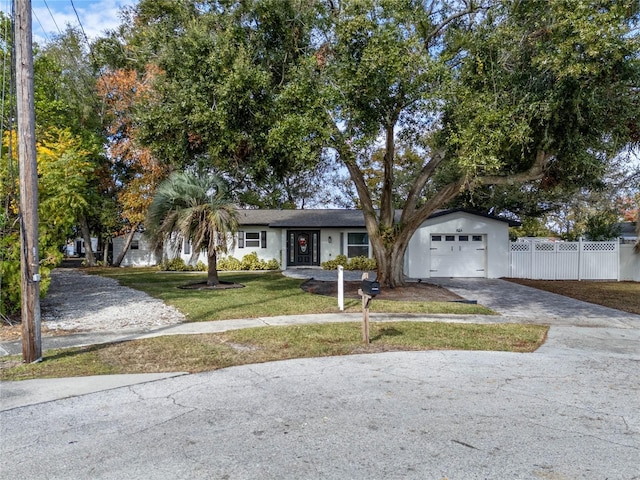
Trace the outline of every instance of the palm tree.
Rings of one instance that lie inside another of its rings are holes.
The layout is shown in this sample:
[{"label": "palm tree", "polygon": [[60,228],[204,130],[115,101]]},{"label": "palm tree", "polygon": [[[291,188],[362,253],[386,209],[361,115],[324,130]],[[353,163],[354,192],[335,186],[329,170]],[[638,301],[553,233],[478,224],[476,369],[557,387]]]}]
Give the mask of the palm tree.
[{"label": "palm tree", "polygon": [[213,175],[200,176],[186,172],[174,172],[157,187],[147,216],[146,227],[148,236],[158,244],[167,241],[172,242],[191,241],[194,250],[199,251],[206,250],[208,262],[207,286],[220,284],[217,272],[217,253],[227,253],[230,238],[236,233],[238,225],[236,208],[229,200],[227,186],[220,177]]}]

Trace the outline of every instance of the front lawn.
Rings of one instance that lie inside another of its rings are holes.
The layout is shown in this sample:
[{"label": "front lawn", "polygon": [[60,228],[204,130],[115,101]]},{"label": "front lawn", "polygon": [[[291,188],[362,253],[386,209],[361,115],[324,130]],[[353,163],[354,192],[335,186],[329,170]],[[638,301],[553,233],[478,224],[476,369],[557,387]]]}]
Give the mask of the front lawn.
[{"label": "front lawn", "polygon": [[[328,296],[310,294],[300,288],[303,280],[286,277],[278,272],[244,272],[220,273],[220,280],[246,285],[244,288],[220,290],[188,290],[177,288],[186,284],[200,282],[206,279],[206,274],[162,272],[151,268],[132,268],[122,269],[111,268],[107,269],[92,269],[88,272],[116,279],[122,285],[141,290],[174,306],[187,316],[187,321],[194,322],[285,315],[293,315],[323,313],[339,313],[336,299]],[[451,302],[403,302],[374,300],[371,305],[371,312],[397,313],[454,314],[493,314],[492,310],[480,305],[473,305]],[[357,299],[345,299],[345,312],[361,312],[361,301]]]}]

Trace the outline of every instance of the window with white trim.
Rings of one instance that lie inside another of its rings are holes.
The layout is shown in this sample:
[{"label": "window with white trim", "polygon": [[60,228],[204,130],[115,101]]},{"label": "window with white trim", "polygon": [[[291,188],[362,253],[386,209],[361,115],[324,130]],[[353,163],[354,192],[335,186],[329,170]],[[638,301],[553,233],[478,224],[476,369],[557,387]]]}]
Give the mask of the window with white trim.
[{"label": "window with white trim", "polygon": [[238,248],[267,248],[267,231],[254,232],[238,231]]},{"label": "window with white trim", "polygon": [[362,256],[369,257],[369,242],[367,233],[347,233],[347,254],[348,258],[352,258],[358,256]]}]

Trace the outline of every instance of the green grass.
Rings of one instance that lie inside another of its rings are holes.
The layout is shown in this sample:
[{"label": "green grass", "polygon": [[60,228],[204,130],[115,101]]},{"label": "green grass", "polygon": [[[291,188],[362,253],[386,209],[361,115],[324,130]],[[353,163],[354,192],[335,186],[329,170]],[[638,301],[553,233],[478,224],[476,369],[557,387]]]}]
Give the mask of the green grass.
[{"label": "green grass", "polygon": [[119,343],[50,351],[45,352],[42,363],[22,364],[17,356],[0,359],[0,380],[13,380],[110,374],[167,372],[199,372],[240,365],[288,359],[412,350],[473,350],[527,352],[535,351],[545,339],[548,327],[535,325],[499,324],[481,325],[471,324],[420,322],[372,322],[370,332],[371,344],[362,344],[361,323],[345,323],[255,328],[212,334],[167,336]]},{"label": "green grass", "polygon": [[[220,273],[220,280],[243,284],[245,288],[220,290],[185,290],[177,287],[190,283],[195,283],[206,279],[206,274],[176,273],[169,273],[150,268],[137,268],[133,269],[93,269],[88,272],[113,278],[123,285],[143,291],[177,308],[186,315],[187,321],[194,322],[270,316],[322,313],[339,313],[336,298],[307,293],[300,288],[303,280],[286,277],[278,272],[248,272]],[[374,300],[371,305],[370,312],[392,313],[494,314],[491,310],[483,306],[449,302],[402,302]],[[345,312],[361,312],[361,301],[357,299],[345,299]]]}]

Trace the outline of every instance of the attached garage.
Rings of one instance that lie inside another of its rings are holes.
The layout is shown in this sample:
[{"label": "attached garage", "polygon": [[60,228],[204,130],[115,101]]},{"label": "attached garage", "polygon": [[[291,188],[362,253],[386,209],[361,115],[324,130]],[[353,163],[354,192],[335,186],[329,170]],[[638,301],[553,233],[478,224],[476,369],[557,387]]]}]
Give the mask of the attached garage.
[{"label": "attached garage", "polygon": [[410,241],[405,260],[405,273],[412,278],[447,277],[477,277],[496,278],[507,276],[509,271],[508,259],[509,245],[508,227],[517,223],[493,216],[480,214],[460,209],[439,212],[433,215],[419,228]]}]

